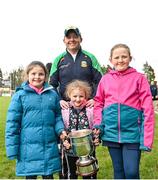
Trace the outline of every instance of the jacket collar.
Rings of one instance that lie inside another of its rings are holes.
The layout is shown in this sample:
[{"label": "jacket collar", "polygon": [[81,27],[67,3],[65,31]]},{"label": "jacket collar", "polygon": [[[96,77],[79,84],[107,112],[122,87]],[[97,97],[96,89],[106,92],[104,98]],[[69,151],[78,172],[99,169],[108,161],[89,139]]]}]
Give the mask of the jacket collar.
[{"label": "jacket collar", "polygon": [[109,72],[110,74],[123,75],[131,73],[136,72],[136,69],[135,69],[131,67],[130,67],[124,71],[118,71],[114,69],[110,70]]},{"label": "jacket collar", "polygon": [[[26,81],[21,84],[22,85],[16,88],[16,92],[23,89],[23,90],[30,91],[34,91],[34,89],[33,89],[29,86],[29,82],[27,81]],[[45,81],[42,92],[41,93],[48,90],[52,90],[54,88],[51,86],[46,82]]]}]

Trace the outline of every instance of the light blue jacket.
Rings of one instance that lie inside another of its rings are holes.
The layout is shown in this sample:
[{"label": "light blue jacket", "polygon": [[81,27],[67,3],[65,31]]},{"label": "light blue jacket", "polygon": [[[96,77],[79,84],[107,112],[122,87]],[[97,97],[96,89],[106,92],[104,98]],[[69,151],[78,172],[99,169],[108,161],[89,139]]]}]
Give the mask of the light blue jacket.
[{"label": "light blue jacket", "polygon": [[57,142],[58,136],[64,129],[64,125],[62,120],[60,107],[59,104],[59,99],[57,93],[46,83],[43,90],[41,94],[37,94],[33,89],[29,87],[27,82],[25,82],[16,91],[16,92],[12,98],[8,111],[7,117],[6,128],[6,149],[8,158],[13,159],[17,158],[16,171],[16,176],[41,175],[48,175],[61,170],[61,162]]}]

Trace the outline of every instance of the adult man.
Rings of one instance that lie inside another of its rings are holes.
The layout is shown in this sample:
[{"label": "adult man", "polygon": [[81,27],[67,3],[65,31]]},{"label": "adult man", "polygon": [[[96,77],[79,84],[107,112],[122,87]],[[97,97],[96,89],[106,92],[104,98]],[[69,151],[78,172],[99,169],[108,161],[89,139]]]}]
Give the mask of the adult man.
[{"label": "adult man", "polygon": [[[66,47],[66,51],[58,56],[53,62],[52,65],[50,75],[50,83],[54,88],[58,88],[61,99],[60,104],[62,108],[66,108],[70,105],[66,102],[65,91],[66,85],[70,82],[76,79],[86,81],[89,83],[92,88],[92,93],[93,91],[91,98],[93,98],[95,94],[97,86],[101,78],[102,74],[101,66],[99,64],[97,60],[94,55],[86,51],[82,50],[80,43],[82,42],[82,37],[80,32],[78,28],[73,26],[71,26],[64,30],[64,37],[63,42],[65,43]],[[93,101],[92,99],[87,102],[87,106],[93,106]]]}]

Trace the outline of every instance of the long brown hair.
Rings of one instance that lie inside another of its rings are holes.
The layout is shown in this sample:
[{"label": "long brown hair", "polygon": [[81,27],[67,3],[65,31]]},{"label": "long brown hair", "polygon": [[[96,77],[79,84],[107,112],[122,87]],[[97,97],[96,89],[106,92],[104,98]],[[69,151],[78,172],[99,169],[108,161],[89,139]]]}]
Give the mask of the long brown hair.
[{"label": "long brown hair", "polygon": [[31,69],[32,70],[35,66],[39,66],[44,70],[45,74],[45,82],[47,82],[48,78],[48,72],[46,66],[40,61],[33,61],[26,67],[25,74],[25,78],[23,79],[27,80],[28,79],[28,75]]}]

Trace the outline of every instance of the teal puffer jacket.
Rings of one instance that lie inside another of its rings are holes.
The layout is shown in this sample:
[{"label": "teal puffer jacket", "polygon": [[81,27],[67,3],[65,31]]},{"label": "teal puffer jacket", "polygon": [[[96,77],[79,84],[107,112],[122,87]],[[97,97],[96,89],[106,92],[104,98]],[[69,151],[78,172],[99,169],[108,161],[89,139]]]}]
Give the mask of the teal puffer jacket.
[{"label": "teal puffer jacket", "polygon": [[64,129],[64,125],[62,120],[60,107],[59,104],[59,99],[57,93],[46,83],[43,90],[41,94],[37,94],[34,90],[29,87],[27,82],[24,82],[20,88],[18,88],[12,99],[8,110],[6,126],[6,149],[8,158],[13,159],[17,159],[16,168],[16,176],[41,175],[48,175],[61,170],[61,164],[59,152],[57,142],[58,136]]}]

